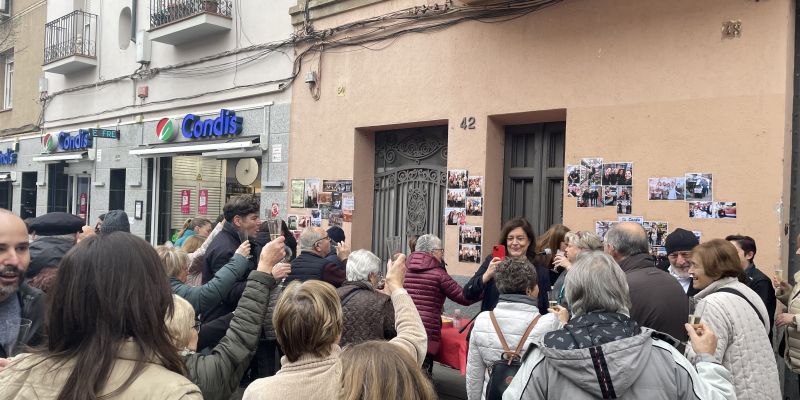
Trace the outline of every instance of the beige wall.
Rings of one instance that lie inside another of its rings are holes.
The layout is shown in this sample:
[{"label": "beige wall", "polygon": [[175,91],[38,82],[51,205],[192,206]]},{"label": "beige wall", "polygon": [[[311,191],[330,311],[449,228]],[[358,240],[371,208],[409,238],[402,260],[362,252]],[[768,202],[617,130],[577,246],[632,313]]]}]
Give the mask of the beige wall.
[{"label": "beige wall", "polygon": [[[788,194],[794,11],[790,0],[764,2],[698,1],[584,1],[570,0],[510,22],[493,24],[465,23],[437,33],[404,36],[382,50],[324,53],[321,100],[314,101],[303,83],[294,84],[289,178],[355,178],[356,208],[352,230],[353,248],[370,247],[373,158],[369,133],[376,128],[438,120],[449,121],[448,168],[467,168],[471,174],[486,175],[485,217],[468,217],[468,223],[485,226],[484,255],[498,238],[501,211],[503,127],[507,122],[540,122],[542,114],[511,115],[552,109],[566,115],[566,163],[577,163],[583,157],[598,156],[610,161],[634,162],[633,215],[670,222],[670,230],[679,227],[703,231],[703,240],[738,232],[754,236],[760,246],[756,264],[768,271],[785,259],[788,244],[783,229],[788,220]],[[739,202],[737,220],[690,221],[686,202],[647,202],[647,177],[680,175],[686,172],[713,172],[715,200]],[[595,220],[617,219],[612,209],[577,209],[571,199],[564,200],[564,223],[574,229],[593,230]],[[378,3],[314,22],[317,30],[415,4],[409,0]],[[471,274],[478,265],[456,263],[457,227],[446,227],[446,251],[451,273]],[[744,33],[738,39],[722,39],[722,21],[741,19]],[[478,129],[465,131],[458,126],[464,116],[476,116]],[[305,61],[301,76],[318,65],[316,58]],[[336,96],[336,87],[345,86],[346,96]]]},{"label": "beige wall", "polygon": [[[13,41],[3,43],[0,54],[14,47],[13,109],[0,111],[0,136],[3,131],[22,127],[29,124],[37,124],[41,109],[39,103],[38,80],[42,73],[44,30],[46,15],[46,2],[38,0],[14,0],[12,11],[12,19],[4,22],[4,24],[12,24],[14,30]],[[4,72],[0,68],[0,76]],[[2,80],[0,80],[0,87],[2,87]]]}]

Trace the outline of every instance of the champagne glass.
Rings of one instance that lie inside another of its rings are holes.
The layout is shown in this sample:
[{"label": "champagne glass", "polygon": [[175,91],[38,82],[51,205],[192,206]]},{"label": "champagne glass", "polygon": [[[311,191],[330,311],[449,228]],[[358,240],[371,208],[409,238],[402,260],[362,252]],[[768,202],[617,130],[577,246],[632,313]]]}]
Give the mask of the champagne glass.
[{"label": "champagne glass", "polygon": [[5,337],[13,336],[16,331],[16,339],[10,349],[6,349],[7,356],[15,356],[25,351],[25,344],[28,339],[28,336],[33,322],[29,319],[23,318],[10,318],[0,322],[0,332]]}]

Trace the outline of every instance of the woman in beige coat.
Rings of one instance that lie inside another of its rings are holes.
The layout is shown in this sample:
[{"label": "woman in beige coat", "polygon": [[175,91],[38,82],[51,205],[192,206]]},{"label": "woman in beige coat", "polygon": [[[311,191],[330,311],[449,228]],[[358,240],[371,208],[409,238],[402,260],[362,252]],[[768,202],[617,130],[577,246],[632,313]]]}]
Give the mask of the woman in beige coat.
[{"label": "woman in beige coat", "polygon": [[[784,360],[788,368],[794,373],[800,374],[800,285],[791,286],[786,282],[773,277],[773,285],[776,289],[776,298],[787,308],[786,312],[782,313],[777,316],[775,321],[777,327],[785,326],[784,335]],[[800,272],[796,272],[794,276],[795,283],[800,281]],[[797,243],[800,244],[800,234],[797,238]],[[800,255],[800,247],[796,254]]]}]

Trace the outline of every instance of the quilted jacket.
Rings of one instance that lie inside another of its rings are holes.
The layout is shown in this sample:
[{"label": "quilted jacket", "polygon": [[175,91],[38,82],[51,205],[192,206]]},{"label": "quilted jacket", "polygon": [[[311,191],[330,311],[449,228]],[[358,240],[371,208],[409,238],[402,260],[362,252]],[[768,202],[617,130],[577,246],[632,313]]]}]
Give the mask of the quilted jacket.
[{"label": "quilted jacket", "polygon": [[800,311],[800,285],[795,285],[793,289],[789,291],[779,291],[777,298],[788,308],[787,312],[794,315],[794,323],[787,325],[784,333],[786,342],[784,358],[788,368],[795,373],[800,373],[800,328],[798,327]]},{"label": "quilted jacket", "polygon": [[[765,321],[769,321],[766,308],[759,296],[748,287],[735,278],[729,277],[717,280],[699,292],[694,298],[698,301],[694,314],[700,316],[702,322],[710,326],[718,338],[717,348],[715,356],[722,361],[723,366],[732,373],[737,399],[781,399],[777,367],[772,348],[767,336],[769,329]],[[723,287],[733,289],[741,293],[757,308],[761,318],[756,315],[752,307],[743,298],[731,293],[717,292]],[[696,356],[690,344],[687,344],[687,356],[691,361]]]},{"label": "quilted jacket", "polygon": [[435,355],[439,352],[441,333],[441,316],[444,303],[446,297],[461,305],[470,305],[472,301],[465,299],[461,287],[440,265],[436,258],[426,252],[414,252],[406,259],[407,271],[405,277],[404,287],[408,292],[414,303],[424,324],[428,338],[428,347],[427,354]]},{"label": "quilted jacket", "polygon": [[[469,400],[484,399],[485,387],[489,380],[488,369],[494,362],[500,359],[503,352],[503,348],[491,321],[489,311],[484,311],[476,318],[470,339],[466,378],[467,396]],[[519,343],[520,339],[533,319],[540,314],[537,305],[537,299],[521,295],[501,295],[499,301],[493,311],[498,324],[509,347],[513,351]],[[523,355],[531,342],[539,342],[545,333],[559,328],[559,322],[555,314],[549,313],[540,317],[527,339],[526,344],[521,351]]]}]

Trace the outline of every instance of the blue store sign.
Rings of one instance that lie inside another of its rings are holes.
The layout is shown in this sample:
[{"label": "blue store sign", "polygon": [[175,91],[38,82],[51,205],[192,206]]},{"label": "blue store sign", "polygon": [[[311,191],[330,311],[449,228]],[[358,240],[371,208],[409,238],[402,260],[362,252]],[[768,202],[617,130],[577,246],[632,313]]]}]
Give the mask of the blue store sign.
[{"label": "blue store sign", "polygon": [[183,119],[181,126],[181,132],[184,137],[188,139],[193,139],[207,137],[217,137],[231,135],[237,135],[241,133],[243,128],[243,118],[236,116],[234,111],[221,109],[218,118],[202,120],[197,116],[192,114],[187,114]]},{"label": "blue store sign", "polygon": [[91,148],[93,143],[93,139],[88,130],[80,129],[75,136],[73,136],[65,132],[60,132],[58,138],[58,143],[60,148],[65,151],[86,149],[87,148]]},{"label": "blue store sign", "polygon": [[17,152],[12,150],[13,149],[7,149],[5,153],[0,153],[0,165],[13,165],[17,163]]}]

